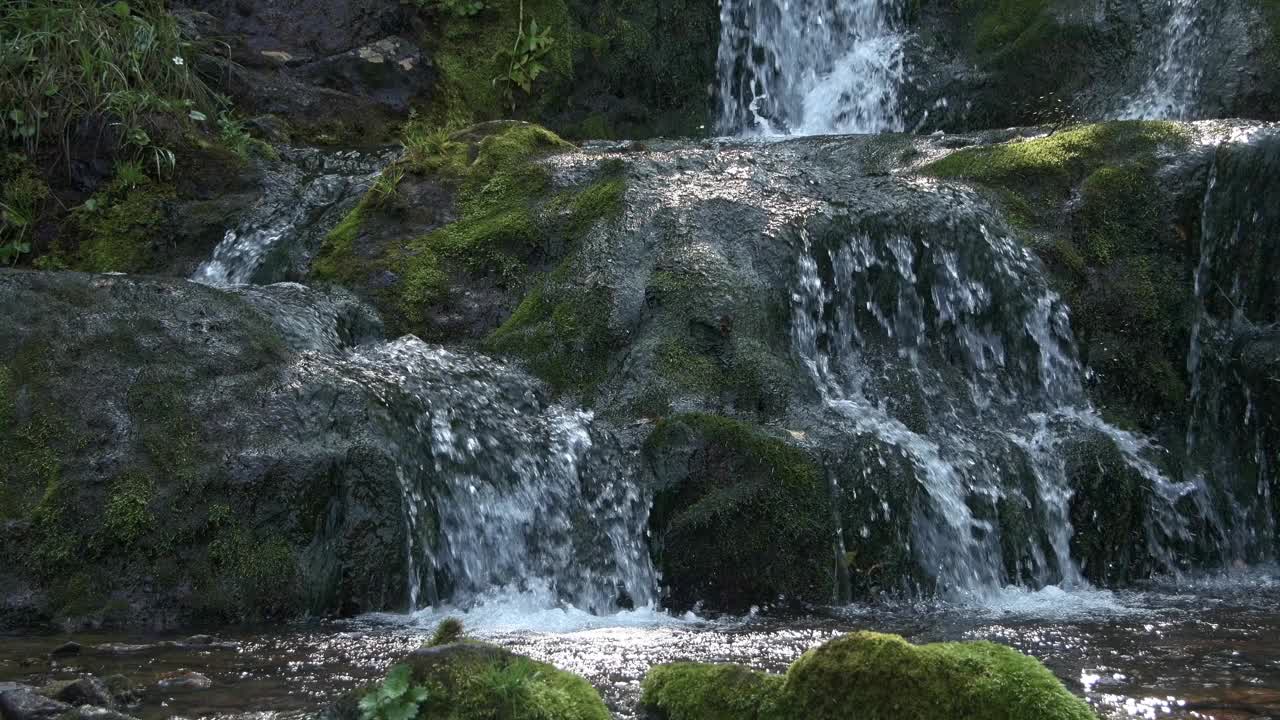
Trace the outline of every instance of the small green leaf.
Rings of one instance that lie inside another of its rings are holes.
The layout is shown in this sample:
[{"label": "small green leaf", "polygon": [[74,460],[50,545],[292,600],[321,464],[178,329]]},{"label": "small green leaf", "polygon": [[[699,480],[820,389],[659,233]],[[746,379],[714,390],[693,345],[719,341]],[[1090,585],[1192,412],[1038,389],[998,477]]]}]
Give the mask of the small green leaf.
[{"label": "small green leaf", "polygon": [[130,5],[122,0],[119,0],[112,5],[113,12],[120,18],[127,18],[130,14]]}]

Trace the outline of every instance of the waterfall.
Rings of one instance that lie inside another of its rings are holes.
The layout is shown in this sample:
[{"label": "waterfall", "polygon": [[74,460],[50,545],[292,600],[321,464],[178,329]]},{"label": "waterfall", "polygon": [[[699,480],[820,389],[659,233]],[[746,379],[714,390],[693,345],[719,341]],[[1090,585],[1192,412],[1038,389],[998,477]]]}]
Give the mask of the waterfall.
[{"label": "waterfall", "polygon": [[902,131],[904,127],[898,97],[904,78],[902,0],[723,0],[721,7],[721,36],[717,64],[720,104],[718,128],[723,134],[802,135]]},{"label": "waterfall", "polygon": [[653,603],[657,584],[643,537],[649,505],[612,434],[588,413],[548,402],[538,382],[520,370],[484,356],[447,350],[408,336],[398,340],[356,347],[341,355],[306,353],[302,361],[312,372],[324,372],[374,392],[380,404],[371,412],[381,432],[378,440],[396,460],[396,475],[404,491],[404,512],[408,541],[405,551],[410,579],[406,601],[413,609],[446,601],[462,606],[494,589],[548,592],[547,603],[566,603],[591,612],[607,612],[623,605]]},{"label": "waterfall", "polygon": [[281,281],[289,276],[288,268],[293,256],[319,244],[328,230],[335,226],[367,190],[393,156],[391,150],[369,152],[356,150],[324,151],[318,149],[282,148],[281,161],[267,173],[265,194],[235,227],[228,229],[209,260],[201,264],[191,279],[208,285],[221,286]]},{"label": "waterfall", "polygon": [[[911,545],[917,561],[946,596],[980,597],[1006,584],[1081,586],[1088,584],[1072,553],[1071,496],[1062,446],[1086,432],[1102,435],[1152,488],[1148,530],[1149,553],[1160,563],[1176,563],[1170,544],[1185,541],[1191,533],[1175,505],[1194,488],[1168,479],[1151,460],[1154,448],[1143,439],[1108,425],[1090,406],[1084,393],[1067,308],[1041,277],[1038,262],[1010,236],[981,225],[958,221],[920,233],[898,228],[843,226],[803,230],[792,321],[794,349],[810,374],[828,412],[845,423],[849,433],[896,449],[908,460],[921,493],[912,512]],[[1000,518],[1024,512],[1022,531]]]},{"label": "waterfall", "polygon": [[1121,119],[1191,119],[1196,112],[1203,66],[1203,54],[1206,42],[1204,9],[1200,0],[1166,0],[1170,15],[1162,31],[1156,64],[1146,76],[1142,88],[1120,112]]},{"label": "waterfall", "polygon": [[1273,418],[1263,417],[1256,397],[1280,382],[1274,376],[1251,377],[1247,362],[1250,343],[1278,335],[1280,253],[1273,242],[1280,224],[1280,213],[1271,199],[1280,191],[1280,142],[1273,136],[1252,146],[1226,147],[1215,155],[1202,204],[1199,255],[1195,276],[1195,312],[1186,368],[1191,379],[1190,410],[1186,434],[1186,477],[1202,490],[1204,514],[1211,520],[1206,533],[1198,539],[1200,552],[1221,564],[1252,563],[1271,558],[1277,539],[1272,494],[1279,481],[1275,465],[1280,441]]}]

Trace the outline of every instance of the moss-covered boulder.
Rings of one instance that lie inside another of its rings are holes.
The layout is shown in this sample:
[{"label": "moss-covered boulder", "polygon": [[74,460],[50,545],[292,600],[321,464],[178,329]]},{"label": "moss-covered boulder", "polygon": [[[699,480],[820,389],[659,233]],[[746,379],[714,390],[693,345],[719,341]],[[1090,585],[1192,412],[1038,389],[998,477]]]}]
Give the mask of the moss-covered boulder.
[{"label": "moss-covered boulder", "polygon": [[[263,289],[239,296],[186,282],[116,276],[0,270],[0,298],[10,310],[0,320],[0,439],[11,453],[0,474],[0,625],[54,622],[70,626],[190,623],[351,612],[399,606],[407,596],[401,487],[395,477],[395,459],[376,438],[369,411],[395,395],[375,399],[321,368],[298,362],[301,350],[334,352],[358,339],[350,334],[368,311],[295,287],[304,298],[291,314],[289,301]],[[290,336],[276,322],[299,329],[299,322],[318,323],[317,331]]]},{"label": "moss-covered boulder", "polygon": [[533,287],[540,273],[554,268],[575,246],[575,241],[596,221],[617,214],[625,184],[616,167],[599,167],[575,186],[554,187],[549,169],[540,162],[548,156],[569,151],[572,146],[542,127],[521,123],[490,123],[452,134],[415,124],[405,131],[406,158],[388,169],[362,200],[327,236],[313,264],[314,277],[352,288],[377,305],[395,333],[411,332],[428,339],[480,339],[501,324]]},{"label": "moss-covered boulder", "polygon": [[681,610],[702,602],[706,608],[740,613],[754,605],[830,601],[834,589],[833,517],[826,478],[804,452],[743,423],[711,415],[684,415],[661,421],[654,429],[644,445],[645,464],[656,491],[650,520],[651,546],[666,589],[665,604]]},{"label": "moss-covered boulder", "polygon": [[663,720],[783,720],[789,718],[832,720],[854,717],[875,720],[1095,720],[1096,716],[1085,702],[1071,694],[1040,662],[1009,647],[987,642],[941,643],[915,646],[894,635],[860,632],[840,637],[805,653],[782,677],[757,673],[738,667],[685,663],[653,667],[643,682],[642,705]]},{"label": "moss-covered boulder", "polygon": [[1197,258],[1187,242],[1187,230],[1178,221],[1173,192],[1159,172],[1171,164],[1170,156],[1188,152],[1192,137],[1187,127],[1165,122],[1114,122],[1073,127],[1044,136],[960,150],[926,166],[922,171],[933,176],[966,180],[987,190],[1051,270],[1051,278],[1072,309],[1072,321],[1082,359],[1093,372],[1091,390],[1094,401],[1111,419],[1149,432],[1181,425],[1189,381],[1184,360],[1190,337],[1192,291],[1190,278]]},{"label": "moss-covered boulder", "polygon": [[584,678],[492,645],[466,639],[446,644],[434,644],[411,653],[394,666],[379,685],[350,694],[335,705],[326,716],[339,720],[378,718],[450,718],[454,720],[608,720],[611,716],[597,691]]}]

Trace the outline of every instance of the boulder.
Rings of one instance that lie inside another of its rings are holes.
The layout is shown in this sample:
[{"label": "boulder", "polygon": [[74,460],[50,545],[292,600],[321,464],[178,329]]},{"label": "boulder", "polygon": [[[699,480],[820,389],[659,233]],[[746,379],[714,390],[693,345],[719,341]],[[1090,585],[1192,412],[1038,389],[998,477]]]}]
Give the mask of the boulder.
[{"label": "boulder", "polygon": [[[183,281],[75,274],[2,271],[0,295],[16,309],[0,321],[0,430],[17,454],[0,487],[6,511],[17,516],[16,537],[0,546],[7,555],[2,605],[25,608],[5,615],[25,624],[42,619],[157,624],[319,612],[350,612],[396,607],[406,598],[400,490],[394,464],[368,414],[369,403],[383,404],[295,348],[328,349],[361,336],[339,303],[327,305],[333,313],[289,315],[300,289],[285,289],[278,303],[263,301],[264,288],[239,296]],[[155,553],[149,537],[177,529],[186,540]],[[303,344],[304,325],[318,334]]]},{"label": "boulder", "polygon": [[600,696],[584,678],[495,646],[469,640],[423,648],[408,655],[392,667],[382,684],[347,695],[324,714],[336,720],[352,720],[365,714],[364,708],[409,708],[424,717],[443,712],[459,720],[477,720],[499,716],[554,718],[558,720],[606,720],[611,716]]},{"label": "boulder", "polygon": [[860,632],[834,639],[802,655],[782,677],[755,672],[739,666],[681,663],[651,667],[643,682],[642,706],[659,720],[701,720],[729,718],[836,720],[851,717],[879,720],[914,718],[933,720],[1097,720],[1089,705],[1066,690],[1057,678],[1037,660],[1006,646],[985,642],[941,643],[913,646],[899,636]]}]

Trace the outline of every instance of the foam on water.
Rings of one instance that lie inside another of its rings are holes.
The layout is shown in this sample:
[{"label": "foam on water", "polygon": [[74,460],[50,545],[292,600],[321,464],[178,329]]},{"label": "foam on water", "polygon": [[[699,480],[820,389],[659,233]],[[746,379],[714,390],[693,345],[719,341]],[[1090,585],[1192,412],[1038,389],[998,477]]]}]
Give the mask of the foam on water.
[{"label": "foam on water", "polygon": [[379,621],[429,630],[446,618],[460,618],[468,630],[482,636],[498,633],[519,632],[560,634],[615,628],[691,627],[706,624],[705,620],[692,613],[673,615],[651,604],[610,613],[596,613],[563,600],[547,582],[535,582],[520,588],[510,586],[493,588],[483,593],[464,606],[443,603],[408,614],[374,614],[366,617]]}]

